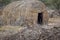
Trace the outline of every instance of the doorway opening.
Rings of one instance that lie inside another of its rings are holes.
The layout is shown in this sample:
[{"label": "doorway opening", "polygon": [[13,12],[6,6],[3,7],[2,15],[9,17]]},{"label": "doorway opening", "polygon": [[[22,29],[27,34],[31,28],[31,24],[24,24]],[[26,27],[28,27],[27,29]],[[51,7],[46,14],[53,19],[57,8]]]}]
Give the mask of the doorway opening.
[{"label": "doorway opening", "polygon": [[43,22],[43,13],[41,12],[42,13],[38,13],[38,19],[37,20],[38,24],[42,24]]}]

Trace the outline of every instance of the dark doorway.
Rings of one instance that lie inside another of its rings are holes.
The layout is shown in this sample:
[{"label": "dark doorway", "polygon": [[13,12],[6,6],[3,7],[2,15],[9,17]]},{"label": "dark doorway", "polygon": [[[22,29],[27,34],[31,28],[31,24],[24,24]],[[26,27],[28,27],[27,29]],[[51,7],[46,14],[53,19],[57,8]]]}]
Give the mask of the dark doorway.
[{"label": "dark doorway", "polygon": [[38,21],[37,19],[38,23],[38,24],[42,24],[43,22],[43,13],[38,13]]}]

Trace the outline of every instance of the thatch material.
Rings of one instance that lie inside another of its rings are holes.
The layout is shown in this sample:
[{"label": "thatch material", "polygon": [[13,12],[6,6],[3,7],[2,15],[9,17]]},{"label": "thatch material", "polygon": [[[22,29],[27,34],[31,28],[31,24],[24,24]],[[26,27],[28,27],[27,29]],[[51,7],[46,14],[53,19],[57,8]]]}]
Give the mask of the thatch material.
[{"label": "thatch material", "polygon": [[[20,1],[17,1],[10,4],[5,7],[3,11],[3,19],[4,19],[6,24],[10,24],[15,25],[19,24],[20,26],[21,22],[25,23],[28,22],[26,23],[30,22],[28,23],[33,23],[33,24],[37,23],[37,19],[38,13],[43,12],[43,23],[47,23],[48,19],[48,13],[47,13],[45,5],[40,1],[36,0],[24,0]],[[24,21],[25,22],[23,22],[23,21]]]}]

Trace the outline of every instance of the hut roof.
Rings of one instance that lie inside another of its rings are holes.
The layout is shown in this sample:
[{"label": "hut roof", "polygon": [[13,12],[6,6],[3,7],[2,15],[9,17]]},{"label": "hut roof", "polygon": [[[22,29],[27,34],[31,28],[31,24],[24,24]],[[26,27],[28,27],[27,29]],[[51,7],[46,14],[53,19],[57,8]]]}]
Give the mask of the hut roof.
[{"label": "hut roof", "polygon": [[5,10],[3,11],[9,11],[10,12],[11,11],[12,13],[12,9],[14,12],[16,9],[20,9],[20,11],[22,7],[23,9],[27,10],[25,9],[30,10],[35,9],[40,11],[38,12],[43,11],[45,10],[45,6],[41,1],[35,0],[19,0],[21,1],[17,1],[13,2],[6,6]]},{"label": "hut roof", "polygon": [[[26,19],[30,20],[32,17],[33,13],[44,12],[46,10],[45,6],[41,1],[35,0],[19,0],[21,1],[16,1],[11,3],[4,8],[3,13],[3,19],[7,21],[8,23],[6,24],[13,22],[14,23],[16,21],[21,20],[19,19],[23,20]],[[23,19],[21,19],[21,18],[22,18]],[[20,23],[21,23],[21,22],[20,21]]]}]

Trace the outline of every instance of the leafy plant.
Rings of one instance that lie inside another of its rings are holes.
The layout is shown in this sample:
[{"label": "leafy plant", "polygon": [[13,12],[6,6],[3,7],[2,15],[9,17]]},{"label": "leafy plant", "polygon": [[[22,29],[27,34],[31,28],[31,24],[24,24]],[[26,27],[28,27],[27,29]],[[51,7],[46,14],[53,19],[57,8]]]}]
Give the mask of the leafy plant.
[{"label": "leafy plant", "polygon": [[4,5],[6,5],[10,3],[12,1],[10,0],[3,0],[0,2]]},{"label": "leafy plant", "polygon": [[39,0],[43,2],[47,5],[47,6],[53,9],[55,9],[59,10],[60,8],[60,0]]}]

